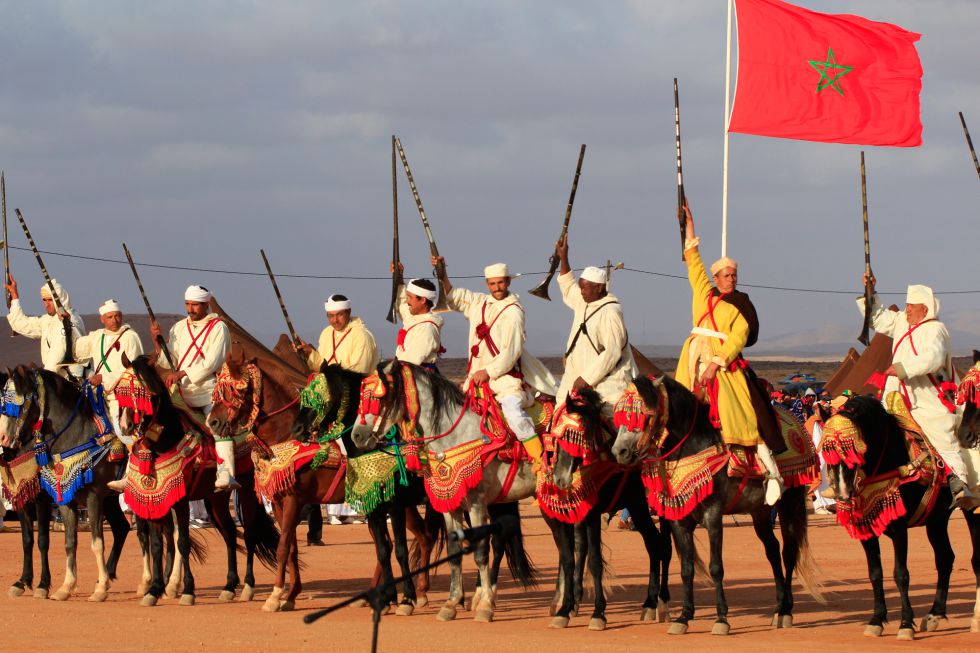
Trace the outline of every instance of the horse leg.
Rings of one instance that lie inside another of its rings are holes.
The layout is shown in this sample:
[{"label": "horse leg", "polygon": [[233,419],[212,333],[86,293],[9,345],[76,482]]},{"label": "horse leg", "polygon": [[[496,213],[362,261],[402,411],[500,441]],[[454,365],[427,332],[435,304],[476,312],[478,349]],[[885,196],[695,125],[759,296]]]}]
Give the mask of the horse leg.
[{"label": "horse leg", "polygon": [[681,635],[687,633],[689,622],[695,615],[694,594],[694,563],[696,552],[694,538],[694,530],[696,525],[692,518],[688,517],[680,521],[671,522],[675,542],[681,561],[681,574],[683,593],[683,603],[680,615],[671,625],[668,630],[669,635]]},{"label": "horse leg", "polygon": [[384,586],[384,601],[386,611],[391,604],[397,603],[397,591],[391,584],[394,577],[391,564],[392,542],[388,532],[385,510],[379,507],[367,515],[369,529],[374,545],[377,565],[381,568],[381,576],[379,580],[379,586]]},{"label": "horse leg", "polygon": [[[649,562],[649,573],[647,595],[641,610],[641,621],[653,621],[657,619],[658,598],[660,590],[659,583],[661,542],[659,534],[648,510],[646,501],[642,494],[632,495],[626,506],[633,520],[634,526],[642,538]],[[633,500],[634,496],[639,498]]]},{"label": "horse leg", "polygon": [[238,504],[241,514],[246,553],[246,565],[244,577],[244,583],[239,600],[245,602],[252,600],[254,596],[255,579],[254,574],[254,563],[257,550],[267,534],[270,538],[270,544],[277,536],[261,503],[254,492],[254,477],[252,472],[247,475],[239,478],[239,482],[243,484],[243,488],[237,491]]},{"label": "horse leg", "polygon": [[717,504],[706,508],[704,522],[708,532],[710,548],[710,557],[709,570],[715,589],[717,610],[715,623],[712,629],[712,635],[728,635],[730,631],[730,626],[727,620],[728,608],[723,586],[724,573],[723,556],[723,517],[720,505]]},{"label": "horse leg", "polygon": [[148,591],[153,579],[151,564],[150,539],[150,526],[149,521],[136,517],[136,532],[142,555],[142,568],[141,579],[138,585],[136,592],[139,596],[145,595]]},{"label": "horse leg", "polygon": [[786,597],[786,580],[784,576],[780,552],[780,544],[774,534],[771,522],[771,507],[765,504],[756,508],[751,514],[752,521],[756,536],[764,546],[765,554],[771,568],[776,589],[776,604],[771,625],[775,628],[781,627]]},{"label": "horse leg", "polygon": [[[450,561],[450,583],[449,596],[437,615],[438,621],[449,621],[455,619],[458,611],[465,598],[462,575],[462,559],[457,557]],[[464,527],[461,509],[443,514],[447,532],[452,532]],[[450,538],[447,544],[447,552],[451,556],[460,552],[461,548],[460,543]]]},{"label": "horse leg", "polygon": [[94,554],[98,572],[98,579],[93,593],[88,600],[95,602],[104,602],[107,598],[110,585],[109,572],[105,557],[105,545],[103,529],[102,497],[97,495],[96,491],[90,491],[87,496],[87,506],[90,525],[91,547]]},{"label": "horse leg", "polygon": [[381,510],[383,518],[386,512],[391,513],[391,525],[393,537],[395,557],[399,564],[401,572],[405,579],[402,592],[403,594],[400,605],[397,609],[397,614],[404,616],[410,616],[414,611],[417,600],[415,586],[411,573],[411,568],[407,538],[406,513],[400,506],[389,504],[389,510]]},{"label": "horse leg", "polygon": [[[8,596],[13,597],[23,596],[25,590],[33,588],[33,558],[34,536],[33,523],[27,505],[17,512],[21,530],[22,552],[22,573],[19,580],[13,583],[8,591]],[[3,510],[2,504],[0,510]]]},{"label": "horse leg", "polygon": [[163,540],[165,548],[165,597],[171,599],[177,598],[181,588],[182,555],[176,546],[175,534],[176,530],[176,516],[173,510],[166,518],[166,525],[163,531]]},{"label": "horse leg", "polygon": [[[480,579],[481,595],[478,603],[474,602],[475,610],[474,620],[481,622],[492,622],[495,605],[495,596],[496,588],[491,581],[489,571],[489,542],[485,538],[473,544],[473,553],[474,561],[477,566]],[[475,526],[483,525],[487,519],[487,509],[485,505],[473,502],[469,510],[471,523]]]},{"label": "horse leg", "polygon": [[973,549],[973,553],[971,559],[972,569],[975,576],[976,595],[973,615],[971,621],[971,632],[980,632],[980,516],[970,512],[965,512],[965,517],[970,533]]},{"label": "horse leg", "polygon": [[948,517],[937,508],[927,521],[926,528],[927,536],[934,552],[934,559],[937,572],[937,586],[933,604],[928,613],[921,621],[920,630],[930,632],[938,630],[940,619],[945,619],[949,586],[955,555],[950,543],[948,531]]},{"label": "horse leg", "polygon": [[[152,580],[147,591],[142,600],[141,605],[148,607],[156,605],[160,597],[164,594],[165,588],[164,549],[164,536],[163,529],[167,527],[161,523],[152,524],[145,521],[148,529],[149,539],[149,556],[152,566]],[[171,516],[167,515],[164,520],[169,521]]]},{"label": "horse leg", "polygon": [[[280,610],[285,611],[291,611],[295,609],[295,601],[302,588],[302,584],[300,576],[300,571],[298,547],[298,541],[294,536],[290,550],[290,572],[292,580],[289,589],[286,593],[285,598],[280,605]],[[303,506],[297,505],[297,522],[299,521],[298,514]]]},{"label": "horse leg", "polygon": [[602,513],[597,510],[592,510],[587,516],[585,521],[588,546],[588,561],[590,573],[593,579],[595,600],[593,613],[589,625],[589,630],[604,631],[607,622],[605,614],[607,604],[603,584],[604,562],[602,552],[601,534],[602,530],[601,525]]},{"label": "horse leg", "polygon": [[77,581],[77,558],[78,516],[77,510],[72,506],[61,506],[60,511],[65,529],[66,574],[62,585],[52,596],[53,600],[63,601],[68,599],[76,589]]},{"label": "horse leg", "polygon": [[111,496],[103,497],[102,501],[104,514],[109,524],[113,537],[113,543],[106,563],[110,581],[117,580],[117,568],[126,540],[129,536],[131,527],[129,522],[120,506],[119,501],[114,492]]},{"label": "horse leg", "polygon": [[[274,508],[280,527],[281,534],[277,551],[277,564],[276,575],[271,594],[264,604],[262,610],[269,612],[280,611],[283,591],[285,587],[286,569],[290,559],[292,545],[296,540],[296,529],[298,521],[300,507],[294,495],[285,496],[275,504]],[[298,580],[298,574],[292,578],[294,585]]]},{"label": "horse leg", "polygon": [[873,537],[861,542],[866,556],[868,567],[869,579],[872,585],[875,606],[873,616],[866,626],[864,632],[864,636],[879,637],[883,634],[883,626],[887,619],[887,613],[883,585],[883,570],[881,561],[880,542],[879,538]]},{"label": "horse leg", "polygon": [[[417,547],[417,555],[413,552],[410,556],[410,562],[418,566],[428,565],[431,561],[434,539],[428,528],[428,524],[419,511],[417,506],[413,504],[408,506],[403,510],[398,509],[404,516],[407,530],[413,534],[414,540],[414,547]],[[419,575],[415,587],[416,599],[415,603],[416,607],[423,607],[428,604],[427,595],[430,588],[430,574],[428,570]]]},{"label": "horse leg", "polygon": [[914,616],[909,595],[910,574],[907,565],[908,543],[908,529],[904,523],[894,525],[890,533],[894,549],[894,580],[899,590],[901,598],[901,620],[897,637],[901,640],[910,640],[914,638]]},{"label": "horse leg", "polygon": [[51,525],[52,516],[51,511],[52,502],[46,492],[42,491],[35,502],[37,527],[37,543],[40,559],[40,577],[33,595],[36,599],[47,599],[51,585],[51,573],[49,557]]},{"label": "horse leg", "polygon": [[545,520],[550,529],[558,551],[559,560],[555,594],[552,600],[550,613],[553,617],[550,628],[564,628],[568,625],[574,606],[573,568],[574,564],[574,526],[545,516]]},{"label": "horse leg", "polygon": [[237,531],[228,506],[229,496],[225,493],[213,495],[211,500],[206,500],[206,505],[214,523],[222,538],[226,547],[227,567],[226,582],[221,591],[218,598],[219,602],[229,602],[234,600],[236,590],[240,582],[237,565]]},{"label": "horse leg", "polygon": [[[657,622],[664,623],[669,620],[670,599],[669,584],[669,570],[673,552],[670,522],[666,519],[660,518],[660,569],[659,590],[657,610]],[[649,511],[649,508],[645,501],[641,501],[638,510]]]}]

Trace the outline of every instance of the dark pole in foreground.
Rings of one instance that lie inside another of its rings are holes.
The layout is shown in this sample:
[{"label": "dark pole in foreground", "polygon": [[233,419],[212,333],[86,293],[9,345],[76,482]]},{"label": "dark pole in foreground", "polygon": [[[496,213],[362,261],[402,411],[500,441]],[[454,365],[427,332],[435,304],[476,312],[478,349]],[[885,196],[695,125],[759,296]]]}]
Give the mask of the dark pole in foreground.
[{"label": "dark pole in foreground", "polygon": [[867,190],[864,154],[862,150],[860,162],[862,197],[865,270],[866,282],[864,292],[865,305],[863,325],[858,340],[867,347],[870,343],[870,333],[872,305],[874,293],[871,281],[872,273],[870,259],[870,250],[868,220],[868,213]]},{"label": "dark pole in foreground", "polygon": [[959,112],[959,117],[965,136],[978,176],[980,176],[980,163],[973,145],[971,137],[969,132],[962,112]]}]

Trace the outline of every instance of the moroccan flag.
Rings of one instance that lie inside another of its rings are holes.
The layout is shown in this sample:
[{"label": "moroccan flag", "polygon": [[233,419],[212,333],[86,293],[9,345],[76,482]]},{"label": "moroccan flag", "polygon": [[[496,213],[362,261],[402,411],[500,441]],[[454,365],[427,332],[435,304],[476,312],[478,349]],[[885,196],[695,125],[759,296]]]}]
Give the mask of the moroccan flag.
[{"label": "moroccan flag", "polygon": [[738,69],[734,104],[729,127],[731,132],[814,141],[905,147],[921,145],[920,95],[922,68],[914,44],[921,36],[888,23],[876,22],[855,15],[834,15],[818,13],[777,0],[736,0],[738,35]]}]

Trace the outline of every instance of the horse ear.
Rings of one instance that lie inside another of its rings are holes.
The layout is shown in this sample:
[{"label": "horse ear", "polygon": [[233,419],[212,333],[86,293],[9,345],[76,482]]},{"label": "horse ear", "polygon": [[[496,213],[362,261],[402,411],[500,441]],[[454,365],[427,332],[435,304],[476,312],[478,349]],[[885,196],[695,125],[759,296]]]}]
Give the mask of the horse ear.
[{"label": "horse ear", "polygon": [[245,363],[245,353],[244,349],[239,341],[233,341],[226,357],[226,362],[230,373],[234,376],[239,376],[242,365]]},{"label": "horse ear", "polygon": [[973,359],[974,363],[980,362],[980,351],[976,350],[973,350]]}]

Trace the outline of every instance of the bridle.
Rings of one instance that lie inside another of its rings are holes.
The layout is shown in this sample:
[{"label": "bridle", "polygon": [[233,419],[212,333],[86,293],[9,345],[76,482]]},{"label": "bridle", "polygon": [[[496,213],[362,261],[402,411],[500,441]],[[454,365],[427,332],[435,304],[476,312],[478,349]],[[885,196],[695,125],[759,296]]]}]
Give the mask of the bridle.
[{"label": "bridle", "polygon": [[648,376],[657,391],[657,408],[651,412],[634,384],[629,385],[621,399],[617,402],[614,414],[614,423],[617,428],[624,427],[632,431],[640,431],[641,435],[634,446],[634,455],[646,461],[653,462],[663,461],[679,451],[693,433],[700,410],[700,401],[695,400],[695,408],[688,431],[674,446],[665,452],[660,451],[670,434],[667,426],[670,415],[669,399],[665,383],[657,383],[656,377]]},{"label": "bridle", "polygon": [[262,407],[263,378],[261,370],[255,362],[246,363],[238,376],[233,375],[226,361],[217,375],[212,393],[212,403],[225,406],[228,410],[228,423],[233,425],[245,403],[251,401],[251,407],[247,419],[240,429],[230,437],[236,437],[253,432],[260,423],[284,412],[300,402],[300,394],[278,409],[264,413]]}]

